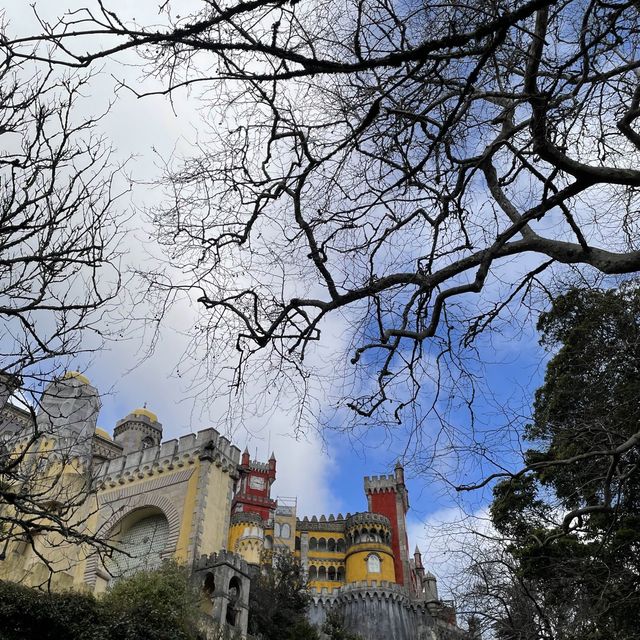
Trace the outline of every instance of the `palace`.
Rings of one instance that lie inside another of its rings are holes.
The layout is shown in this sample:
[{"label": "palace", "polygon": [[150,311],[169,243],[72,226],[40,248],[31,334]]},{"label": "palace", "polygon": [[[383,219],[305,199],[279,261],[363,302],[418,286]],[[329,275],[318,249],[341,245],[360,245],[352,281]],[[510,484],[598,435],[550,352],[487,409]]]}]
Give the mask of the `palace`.
[{"label": "palace", "polygon": [[99,554],[94,546],[40,533],[27,538],[18,531],[5,540],[0,562],[0,577],[37,587],[48,582],[54,589],[75,589],[100,593],[108,588],[110,582],[142,568],[153,568],[169,557],[190,567],[204,595],[207,611],[214,620],[233,627],[246,637],[251,576],[279,550],[287,549],[298,559],[308,578],[313,596],[308,618],[320,627],[330,609],[340,611],[346,627],[368,640],[448,640],[468,637],[456,624],[454,608],[439,599],[436,578],[425,570],[418,548],[410,558],[405,519],[410,504],[402,466],[397,463],[393,475],[364,478],[367,511],[298,519],[296,498],[273,498],[272,493],[278,465],[274,454],[266,463],[255,461],[212,428],[169,441],[162,441],[162,427],[156,415],[146,408],[136,409],[115,424],[112,435],[96,426],[101,402],[97,391],[83,375],[71,371],[45,389],[36,416],[7,402],[12,391],[9,377],[0,377],[0,454],[17,455],[30,445],[22,462],[30,482],[36,483],[53,512],[64,513],[70,525],[87,535],[108,541],[117,551]]}]

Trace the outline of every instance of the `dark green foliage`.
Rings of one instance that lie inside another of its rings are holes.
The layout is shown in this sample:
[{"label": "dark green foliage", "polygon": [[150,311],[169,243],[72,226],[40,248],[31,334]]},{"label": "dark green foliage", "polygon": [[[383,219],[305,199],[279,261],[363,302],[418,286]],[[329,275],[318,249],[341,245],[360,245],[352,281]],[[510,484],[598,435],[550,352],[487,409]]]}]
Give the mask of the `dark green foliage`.
[{"label": "dark green foliage", "polygon": [[361,636],[352,633],[346,630],[344,626],[344,619],[337,611],[329,610],[326,620],[322,628],[323,633],[328,636],[329,640],[362,640]]},{"label": "dark green foliage", "polygon": [[306,614],[310,599],[303,573],[299,564],[290,553],[281,552],[274,559],[273,565],[265,565],[262,570],[251,582],[250,601],[249,632],[262,640],[315,640],[319,638],[316,628],[307,621]]},{"label": "dark green foliage", "polygon": [[74,593],[46,593],[8,582],[0,581],[0,640],[58,640],[64,638],[83,640],[97,640],[101,638],[108,638],[108,621],[101,606],[93,596]]},{"label": "dark green foliage", "polygon": [[138,572],[128,579],[119,581],[105,596],[100,604],[108,610],[112,622],[110,640],[190,640],[196,637],[200,614],[198,604],[198,596],[192,588],[187,570],[172,563],[166,563],[156,570]]},{"label": "dark green foliage", "polygon": [[199,613],[197,596],[189,584],[187,572],[173,563],[167,563],[157,570],[141,572],[120,582],[102,598],[73,592],[61,593],[47,593],[11,583],[0,582],[0,640],[196,640],[198,636]]},{"label": "dark green foliage", "polygon": [[[491,514],[496,528],[510,540],[509,550],[517,564],[518,575],[528,590],[526,600],[539,604],[520,614],[536,618],[544,632],[538,637],[559,640],[628,640],[639,638],[640,620],[640,288],[633,282],[617,290],[574,290],[556,299],[550,311],[542,315],[538,323],[542,344],[557,351],[547,365],[544,383],[536,393],[532,423],[526,427],[525,436],[533,445],[525,454],[529,472],[495,487]],[[500,629],[500,638],[519,638],[517,625],[504,623]]]}]

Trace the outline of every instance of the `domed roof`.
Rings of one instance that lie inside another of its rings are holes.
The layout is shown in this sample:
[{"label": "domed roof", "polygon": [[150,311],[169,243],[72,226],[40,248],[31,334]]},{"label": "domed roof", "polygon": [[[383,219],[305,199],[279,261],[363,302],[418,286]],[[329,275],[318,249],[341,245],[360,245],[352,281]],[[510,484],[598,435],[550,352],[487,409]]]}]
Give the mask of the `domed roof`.
[{"label": "domed roof", "polygon": [[95,434],[104,439],[111,440],[112,440],[112,436],[105,430],[101,428],[97,427],[96,426],[95,433]]},{"label": "domed roof", "polygon": [[137,408],[132,411],[132,415],[145,416],[153,422],[158,422],[158,418],[157,415],[146,408]]},{"label": "domed roof", "polygon": [[89,379],[78,371],[67,371],[62,378],[63,380],[72,379],[76,379],[85,384],[89,385],[91,384]]}]

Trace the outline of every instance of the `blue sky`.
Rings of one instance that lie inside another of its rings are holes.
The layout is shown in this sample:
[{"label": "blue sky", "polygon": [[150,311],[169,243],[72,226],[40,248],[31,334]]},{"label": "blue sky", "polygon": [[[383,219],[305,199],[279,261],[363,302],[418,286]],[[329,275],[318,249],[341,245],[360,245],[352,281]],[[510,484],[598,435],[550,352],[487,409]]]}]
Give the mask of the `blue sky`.
[{"label": "blue sky", "polygon": [[[470,511],[480,510],[490,497],[487,491],[459,496],[433,474],[423,447],[405,452],[406,435],[413,425],[409,419],[389,441],[378,428],[357,436],[340,432],[342,413],[329,422],[334,429],[324,432],[324,441],[313,423],[295,438],[291,428],[295,418],[286,394],[278,399],[281,404],[263,407],[262,415],[245,415],[243,422],[231,423],[222,419],[224,401],[211,401],[208,394],[198,392],[208,386],[196,367],[190,367],[182,355],[189,348],[186,333],[196,321],[197,311],[186,301],[170,312],[153,355],[144,360],[144,327],[139,327],[130,340],[112,344],[88,360],[80,360],[72,366],[85,371],[102,395],[103,405],[98,424],[111,432],[117,420],[146,403],[164,425],[166,439],[212,426],[229,435],[241,449],[248,445],[252,456],[266,460],[273,449],[278,460],[278,477],[273,494],[298,497],[298,514],[307,515],[366,510],[363,476],[391,473],[397,457],[406,453],[408,483],[412,508],[410,516],[412,538],[418,541],[423,522],[456,507],[456,500],[462,500]],[[164,97],[145,102],[122,90],[101,127],[117,149],[117,159],[131,158],[128,170],[139,183],[123,203],[133,214],[128,224],[127,243],[131,262],[150,260],[158,251],[150,239],[149,229],[139,213],[140,207],[153,207],[159,195],[154,185],[144,183],[159,175],[159,160],[188,151],[198,132],[197,103],[185,94],[175,94],[173,106]],[[507,405],[518,414],[526,414],[533,390],[540,384],[545,356],[538,346],[532,319],[524,313],[499,333],[479,338],[477,360],[485,364],[477,370],[480,390],[474,405],[476,428],[488,437],[488,456],[495,452],[516,465],[516,457],[505,458],[518,442],[491,433],[512,420],[513,434],[524,420],[501,410]],[[89,113],[100,111],[114,97],[112,75],[135,83],[139,70],[106,63],[80,108]],[[6,11],[14,30],[27,33],[36,27],[28,3],[17,4]],[[472,425],[468,410],[454,407],[447,417],[460,431],[468,433]],[[327,325],[323,348],[331,351],[343,332],[340,318]],[[158,9],[156,1],[136,5],[137,16],[142,23]],[[467,463],[465,481],[477,481],[488,468]],[[45,14],[62,9],[39,1],[38,5]],[[330,416],[330,399],[319,398],[319,406]],[[424,430],[431,437],[438,425],[428,422]],[[325,364],[321,350],[315,355],[319,369]],[[427,388],[424,399],[426,405],[431,390]],[[127,7],[123,0],[111,4]]]}]

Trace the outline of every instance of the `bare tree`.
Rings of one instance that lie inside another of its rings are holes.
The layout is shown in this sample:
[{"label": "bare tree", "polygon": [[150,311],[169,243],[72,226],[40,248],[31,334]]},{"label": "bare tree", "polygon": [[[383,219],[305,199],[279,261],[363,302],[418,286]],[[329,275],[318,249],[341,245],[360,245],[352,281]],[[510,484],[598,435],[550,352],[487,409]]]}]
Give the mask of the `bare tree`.
[{"label": "bare tree", "polygon": [[[98,506],[89,499],[93,493],[91,455],[79,455],[78,447],[90,450],[92,433],[73,439],[60,437],[61,422],[68,427],[80,418],[63,404],[74,399],[73,380],[46,388],[51,396],[56,388],[64,390],[57,406],[64,406],[54,417],[41,396],[43,385],[62,375],[72,359],[97,350],[116,324],[104,322],[116,308],[121,287],[119,245],[124,218],[115,205],[118,167],[112,165],[110,148],[95,130],[101,116],[80,117],[78,103],[86,89],[88,74],[63,75],[49,65],[37,65],[13,56],[5,47],[0,55],[0,320],[0,559],[4,568],[10,560],[6,550],[30,548],[48,570],[42,582],[49,582],[53,573],[69,563],[60,562],[65,545],[84,543],[108,550],[100,536],[86,526]],[[92,415],[82,418],[95,421],[100,403],[94,391]],[[57,546],[57,565],[46,551]],[[0,25],[0,39],[6,43],[5,24]],[[22,402],[14,405],[8,400],[17,394]]]},{"label": "bare tree", "polygon": [[[305,355],[333,315],[349,322],[347,371],[354,376],[342,402],[363,420],[399,422],[422,400],[422,412],[438,412],[438,395],[427,403],[421,392],[426,382],[448,376],[452,384],[466,374],[461,357],[477,336],[511,313],[554,265],[577,265],[605,274],[633,274],[640,266],[637,223],[640,137],[634,125],[640,113],[637,4],[630,2],[581,1],[423,2],[232,2],[202,1],[200,12],[177,16],[178,3],[163,2],[157,26],[126,21],[103,1],[63,16],[55,23],[41,22],[43,34],[6,43],[14,55],[82,68],[134,48],[140,53],[150,84],[131,87],[139,96],[172,95],[183,88],[200,94],[207,114],[198,155],[167,167],[167,207],[153,212],[159,239],[184,277],[153,275],[154,284],[171,292],[194,291],[207,314],[195,333],[217,362],[236,352],[235,385],[242,385],[252,360],[275,380],[292,371],[306,381],[317,360],[306,366]],[[39,42],[49,48],[34,52],[30,47]]]}]

